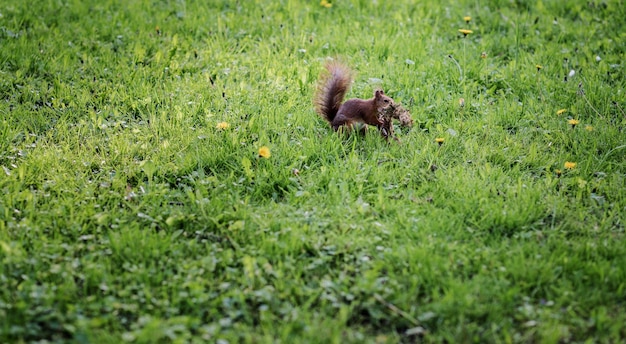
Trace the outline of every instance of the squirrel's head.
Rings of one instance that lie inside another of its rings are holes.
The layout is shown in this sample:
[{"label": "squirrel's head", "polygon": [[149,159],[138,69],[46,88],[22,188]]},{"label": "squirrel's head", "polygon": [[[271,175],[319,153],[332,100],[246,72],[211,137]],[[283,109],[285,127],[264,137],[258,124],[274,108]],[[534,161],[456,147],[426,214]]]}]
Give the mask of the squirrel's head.
[{"label": "squirrel's head", "polygon": [[394,102],[393,99],[385,95],[383,90],[379,89],[374,92],[374,97],[376,101],[377,107],[380,109],[384,109],[393,106]]}]

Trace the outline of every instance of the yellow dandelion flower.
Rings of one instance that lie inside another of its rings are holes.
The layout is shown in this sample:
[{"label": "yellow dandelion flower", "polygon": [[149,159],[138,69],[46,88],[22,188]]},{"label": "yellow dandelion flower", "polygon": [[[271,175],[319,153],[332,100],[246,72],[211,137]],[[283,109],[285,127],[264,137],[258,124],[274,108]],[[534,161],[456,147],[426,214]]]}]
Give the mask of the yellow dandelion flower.
[{"label": "yellow dandelion flower", "polygon": [[580,121],[576,119],[569,119],[568,122],[572,127],[573,129],[578,123],[579,125]]},{"label": "yellow dandelion flower", "polygon": [[217,122],[216,128],[219,129],[223,129],[221,130],[229,128],[230,124],[226,122],[219,122],[218,124]]},{"label": "yellow dandelion flower", "polygon": [[465,36],[469,35],[469,34],[473,33],[473,31],[468,29],[459,29],[458,31],[464,35]]},{"label": "yellow dandelion flower", "polygon": [[571,162],[567,161],[564,164],[564,168],[567,169],[573,169],[575,168],[577,164],[575,162]]},{"label": "yellow dandelion flower", "polygon": [[271,157],[271,153],[269,148],[267,146],[263,146],[259,148],[258,152],[259,156],[263,158],[267,158]]},{"label": "yellow dandelion flower", "polygon": [[435,142],[439,144],[440,146],[444,143],[445,139],[441,137],[437,137],[439,138],[435,138]]},{"label": "yellow dandelion flower", "polygon": [[463,20],[467,23],[469,23],[471,20],[471,16],[466,16],[462,18],[464,19]]},{"label": "yellow dandelion flower", "polygon": [[537,71],[539,71],[544,67],[542,65],[536,64]]},{"label": "yellow dandelion flower", "polygon": [[585,128],[585,130],[589,131],[593,131],[593,127],[590,125],[586,125]]},{"label": "yellow dandelion flower", "polygon": [[328,8],[332,7],[332,3],[331,3],[326,0],[321,0],[320,5],[326,8]]},{"label": "yellow dandelion flower", "polygon": [[555,114],[560,115],[566,112],[568,110],[564,108],[562,109],[560,109],[555,112],[557,113]]}]

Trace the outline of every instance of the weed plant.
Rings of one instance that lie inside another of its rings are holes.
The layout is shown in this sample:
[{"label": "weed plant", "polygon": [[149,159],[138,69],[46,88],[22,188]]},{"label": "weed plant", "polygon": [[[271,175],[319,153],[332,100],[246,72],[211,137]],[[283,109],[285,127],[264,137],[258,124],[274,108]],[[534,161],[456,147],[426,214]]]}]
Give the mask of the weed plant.
[{"label": "weed plant", "polygon": [[[526,342],[531,343],[620,342],[626,340],[626,100],[625,49],[626,7],[622,1],[365,1],[102,1],[46,0],[37,2],[0,0],[0,342],[153,343],[265,343]],[[338,136],[313,110],[312,97],[317,78],[328,58],[340,58],[357,72],[349,97],[368,98],[378,86],[412,112],[414,128],[396,130],[401,143],[387,142],[373,129],[365,135]]]}]

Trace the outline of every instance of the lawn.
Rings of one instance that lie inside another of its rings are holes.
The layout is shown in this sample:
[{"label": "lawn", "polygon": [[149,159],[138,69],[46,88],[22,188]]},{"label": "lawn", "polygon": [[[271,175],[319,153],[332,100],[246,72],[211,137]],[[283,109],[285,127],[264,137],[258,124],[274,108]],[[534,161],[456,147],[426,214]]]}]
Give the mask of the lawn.
[{"label": "lawn", "polygon": [[[0,0],[0,343],[408,343],[419,342],[476,343],[612,343],[626,341],[626,32],[626,7],[622,1],[489,0],[485,1],[205,1],[114,1],[44,0],[37,2]],[[363,135],[337,135],[314,110],[312,99],[321,70],[328,59],[340,59],[356,72],[348,97],[369,98],[378,87],[412,112],[414,127],[396,128],[397,140],[386,141],[375,129]]]}]

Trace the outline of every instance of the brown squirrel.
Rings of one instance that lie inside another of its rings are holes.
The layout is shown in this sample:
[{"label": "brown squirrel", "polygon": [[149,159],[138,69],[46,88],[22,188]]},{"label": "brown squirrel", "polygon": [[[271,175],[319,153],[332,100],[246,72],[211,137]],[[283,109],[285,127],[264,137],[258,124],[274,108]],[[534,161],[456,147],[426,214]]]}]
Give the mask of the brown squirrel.
[{"label": "brown squirrel", "polygon": [[365,100],[363,99],[350,99],[342,103],[352,81],[352,73],[350,69],[343,64],[333,61],[325,64],[325,70],[321,74],[314,99],[314,103],[316,111],[321,117],[328,121],[335,131],[344,126],[350,129],[357,123],[363,123],[375,126],[385,135],[383,131],[383,122],[380,115],[384,110],[394,104],[393,99],[385,95],[382,90],[375,90],[373,98]]}]

